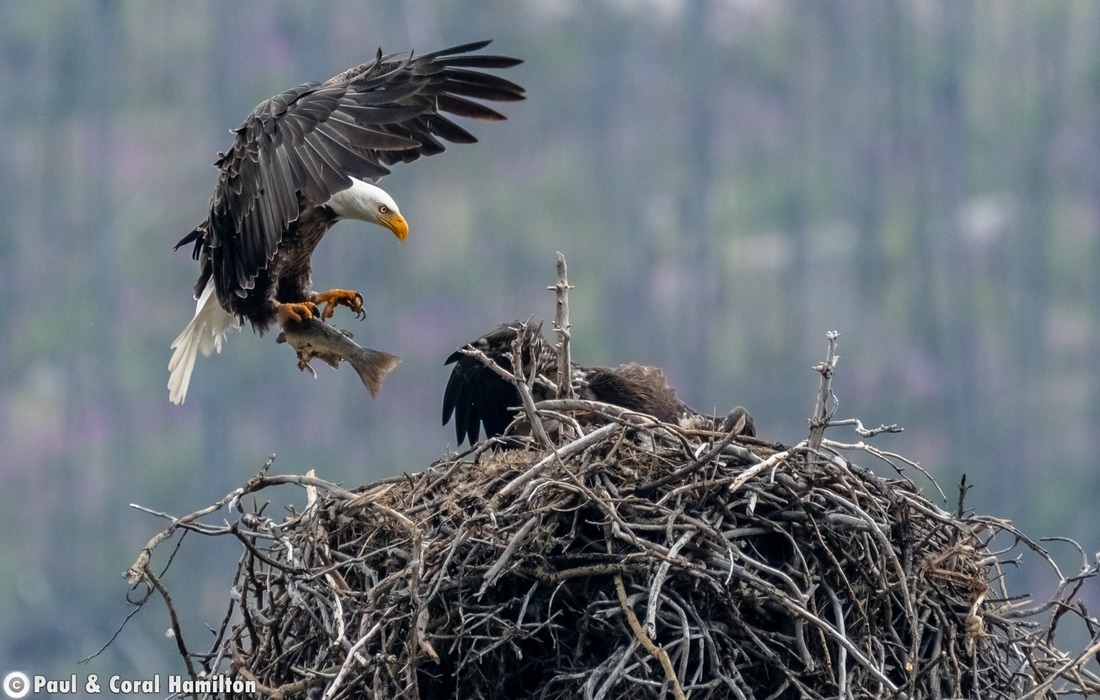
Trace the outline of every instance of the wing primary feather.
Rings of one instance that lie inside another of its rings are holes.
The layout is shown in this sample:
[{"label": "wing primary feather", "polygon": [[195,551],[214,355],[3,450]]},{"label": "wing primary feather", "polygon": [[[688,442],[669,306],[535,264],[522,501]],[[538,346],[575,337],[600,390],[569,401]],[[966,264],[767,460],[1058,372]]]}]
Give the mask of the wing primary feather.
[{"label": "wing primary feather", "polygon": [[437,97],[438,110],[465,117],[476,119],[498,121],[506,119],[502,114],[479,103],[449,94],[442,94]]},{"label": "wing primary feather", "polygon": [[468,53],[482,49],[492,43],[491,39],[464,43],[459,45],[422,54],[417,57],[420,60],[430,60],[446,56]]},{"label": "wing primary feather", "polygon": [[496,55],[480,55],[476,56],[459,56],[447,58],[442,58],[434,63],[445,66],[449,69],[456,67],[484,68],[501,69],[513,67],[524,63],[522,59]]},{"label": "wing primary feather", "polygon": [[[501,79],[490,80],[474,79],[465,79],[465,76],[449,76],[447,93],[497,101],[520,101],[525,99],[525,93],[523,89],[511,82]],[[495,78],[497,77],[474,73],[474,76],[486,78]]]},{"label": "wing primary feather", "polygon": [[[425,118],[426,123],[425,126],[427,131],[433,135],[455,144],[471,144],[477,142],[477,138],[468,131],[446,118],[440,115],[434,115]],[[441,150],[444,147],[440,145]]]}]

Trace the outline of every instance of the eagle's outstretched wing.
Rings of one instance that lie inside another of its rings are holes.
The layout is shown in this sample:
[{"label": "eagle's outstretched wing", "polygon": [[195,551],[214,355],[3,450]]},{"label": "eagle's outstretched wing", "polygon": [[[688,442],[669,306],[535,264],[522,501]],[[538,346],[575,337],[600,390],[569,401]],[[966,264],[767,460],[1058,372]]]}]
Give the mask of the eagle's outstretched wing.
[{"label": "eagle's outstretched wing", "polygon": [[[322,83],[307,83],[261,102],[237,129],[234,144],[215,162],[221,173],[211,199],[209,218],[176,246],[195,242],[194,257],[210,254],[215,282],[220,298],[252,288],[257,275],[272,259],[287,228],[306,204],[319,205],[351,185],[351,177],[372,180],[389,173],[387,166],[444,151],[443,142],[470,143],[477,139],[445,115],[497,120],[505,117],[474,100],[506,101],[524,99],[523,87],[477,69],[509,68],[521,62],[517,59],[491,55],[467,55],[488,45],[484,41],[399,59],[379,53],[374,61],[352,68]],[[195,294],[201,293],[206,281],[200,278]]]}]

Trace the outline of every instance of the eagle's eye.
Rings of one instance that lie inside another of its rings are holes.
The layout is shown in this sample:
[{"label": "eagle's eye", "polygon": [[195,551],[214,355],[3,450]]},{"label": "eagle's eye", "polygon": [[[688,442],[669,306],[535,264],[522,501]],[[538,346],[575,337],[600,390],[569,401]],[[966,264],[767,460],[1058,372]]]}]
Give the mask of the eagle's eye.
[{"label": "eagle's eye", "polygon": [[387,206],[385,205],[380,205],[379,208],[379,212],[380,214],[384,214],[388,212],[389,210]]}]

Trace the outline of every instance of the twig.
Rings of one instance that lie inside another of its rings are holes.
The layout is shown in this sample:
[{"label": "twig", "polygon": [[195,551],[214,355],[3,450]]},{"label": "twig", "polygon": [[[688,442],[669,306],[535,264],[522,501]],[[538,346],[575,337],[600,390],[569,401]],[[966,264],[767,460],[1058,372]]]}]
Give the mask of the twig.
[{"label": "twig", "polygon": [[[137,559],[123,574],[131,585],[135,585],[146,578],[146,575],[153,550],[163,541],[173,535],[178,528],[216,511],[236,500],[244,493],[244,487],[231,492],[212,505],[186,516],[172,520],[172,524],[164,530],[154,535],[140,551]],[[149,511],[135,504],[129,504],[134,508]]]},{"label": "twig", "polygon": [[743,486],[760,473],[774,468],[788,459],[791,455],[791,451],[787,451],[779,452],[743,471],[735,478],[728,488],[729,492],[734,493],[740,490]]},{"label": "twig", "polygon": [[810,434],[808,442],[811,452],[819,449],[824,432],[829,423],[835,409],[835,397],[831,389],[831,383],[839,357],[836,353],[836,345],[840,334],[835,331],[828,331],[826,335],[828,346],[826,358],[823,362],[816,364],[813,369],[821,375],[820,384],[814,411],[810,420]]},{"label": "twig", "polygon": [[557,460],[563,460],[599,442],[617,431],[622,429],[620,425],[613,423],[601,427],[575,440],[547,455],[525,472],[508,483],[497,493],[493,500],[498,502],[512,493],[540,474],[546,468]]},{"label": "twig", "polygon": [[665,674],[666,678],[672,686],[674,697],[678,700],[686,700],[686,696],[680,683],[667,652],[661,647],[655,644],[647,635],[632,608],[627,597],[621,574],[614,574],[614,580],[620,606],[639,644],[659,662]]},{"label": "twig", "polygon": [[517,532],[511,538],[503,553],[484,575],[484,581],[477,594],[478,598],[483,596],[487,588],[494,583],[506,565],[527,536],[539,521],[539,516],[531,516]]},{"label": "twig", "polygon": [[528,336],[526,332],[520,331],[516,336],[512,344],[513,383],[520,397],[522,406],[531,428],[532,433],[544,449],[553,449],[553,441],[549,438],[533,400],[531,390],[538,376],[538,370],[534,356],[529,368],[525,368],[524,358],[526,354],[533,354],[533,348],[529,348],[525,342]]},{"label": "twig", "polygon": [[[725,434],[720,441],[690,463],[670,473],[637,487],[636,492],[641,493],[646,493],[669,483],[678,483],[703,466],[709,463],[729,448],[737,435],[732,431]],[[754,463],[760,462],[759,457],[745,449],[734,446],[736,455],[745,462]]]},{"label": "twig", "polygon": [[[837,694],[840,699],[851,697],[847,685],[847,648],[843,645],[838,645],[837,662],[838,666],[836,674],[837,680]],[[836,593],[831,587],[825,585],[825,591],[829,599],[836,621],[836,627],[838,635],[847,638],[844,616],[844,610]]]},{"label": "twig", "polygon": [[[178,617],[170,594],[153,572],[147,568],[144,572],[144,578],[161,596],[165,603],[168,610],[171,623],[171,628],[178,652],[184,660],[189,676],[193,681],[197,681],[198,677],[191,661],[191,656],[186,647]],[[197,694],[192,693],[193,697],[197,698]]]},{"label": "twig", "polygon": [[572,366],[570,345],[571,337],[571,327],[569,315],[568,290],[572,288],[568,283],[567,274],[567,265],[565,257],[561,252],[556,252],[556,264],[557,280],[556,284],[547,288],[555,292],[556,306],[554,329],[558,339],[557,349],[558,353],[557,392],[556,399],[570,399],[574,398],[571,375]]},{"label": "twig", "polygon": [[673,559],[678,553],[691,539],[698,532],[694,530],[688,530],[670,547],[667,558],[660,564],[650,587],[649,596],[644,628],[647,635],[652,639],[656,639],[656,620],[658,605],[661,599],[661,589],[668,574]]},{"label": "twig", "polygon": [[331,700],[339,690],[353,663],[358,659],[360,659],[359,652],[372,635],[368,634],[359,638],[347,653],[343,662],[335,678],[332,682],[326,689],[321,700]]},{"label": "twig", "polygon": [[458,349],[458,352],[470,357],[477,359],[483,364],[499,376],[509,382],[515,382],[516,378],[514,374],[504,369],[491,358],[486,355],[482,350],[471,346],[467,346]]},{"label": "twig", "polygon": [[[896,453],[883,450],[863,442],[853,443],[842,443],[828,439],[822,439],[822,446],[835,450],[860,450],[872,455],[889,465],[900,476],[908,481],[912,482],[895,462],[900,462],[920,472],[937,490],[942,500],[946,503],[947,499],[946,495],[932,475],[917,462],[904,457]],[[830,422],[830,427],[836,424]]]},{"label": "twig", "polygon": [[[173,519],[169,527],[155,535],[140,551],[137,559],[123,574],[132,585],[144,579],[153,550],[162,542],[172,536],[178,528],[189,525],[199,519],[237,502],[243,496],[273,485],[288,484],[318,487],[338,498],[349,500],[355,498],[354,494],[336,485],[316,477],[284,475],[268,476],[262,471],[244,486],[229,493],[214,504],[185,516]],[[130,504],[132,508],[153,512],[137,504]],[[270,460],[264,469],[271,465]],[[157,514],[166,517],[171,517],[164,514]],[[226,529],[227,534],[231,531]]]},{"label": "twig", "polygon": [[888,425],[882,424],[875,428],[869,429],[865,428],[861,420],[854,418],[839,420],[830,420],[828,427],[852,426],[856,433],[862,437],[867,438],[874,437],[882,433],[903,433],[905,429],[895,424]]}]

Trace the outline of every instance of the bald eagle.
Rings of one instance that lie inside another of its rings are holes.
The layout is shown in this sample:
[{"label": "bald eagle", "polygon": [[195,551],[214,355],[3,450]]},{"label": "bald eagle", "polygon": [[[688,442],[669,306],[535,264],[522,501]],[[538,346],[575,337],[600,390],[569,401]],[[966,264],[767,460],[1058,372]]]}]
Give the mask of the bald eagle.
[{"label": "bald eagle", "polygon": [[[659,368],[630,363],[613,368],[584,367],[574,364],[569,374],[574,391],[579,398],[605,403],[652,416],[663,422],[724,431],[737,430],[739,435],[755,436],[752,417],[739,406],[723,419],[702,415],[678,399]],[[483,426],[487,438],[503,435],[513,420],[521,401],[515,386],[476,357],[466,354],[460,349],[450,355],[444,364],[454,364],[444,393],[442,421],[445,426],[454,416],[456,439],[460,445],[465,439],[473,446]],[[510,357],[516,338],[520,338],[523,376],[541,376],[552,380],[557,376],[558,355],[554,346],[544,338],[539,325],[517,321],[500,326],[464,347],[479,350],[504,370],[514,372]],[[554,397],[548,383],[536,380],[532,394],[535,402]]]},{"label": "bald eagle", "polygon": [[524,99],[524,88],[478,69],[509,68],[521,62],[515,58],[473,53],[490,43],[484,40],[417,56],[402,57],[377,55],[373,61],[349,69],[323,82],[306,83],[261,102],[235,131],[234,144],[214,163],[220,170],[206,219],[175,246],[194,244],[193,257],[200,262],[200,275],[193,291],[197,302],[195,316],[172,344],[168,388],[173,404],[184,400],[197,355],[220,351],[226,334],[246,320],[260,334],[277,321],[283,326],[312,318],[324,303],[323,317],[330,317],[337,305],[345,305],[357,313],[362,312],[362,296],[343,288],[315,294],[311,288],[310,256],[325,232],[341,219],[357,219],[380,225],[403,241],[409,226],[391,196],[370,182],[389,173],[387,166],[443,152],[444,142],[473,144],[477,138],[443,114],[497,121],[506,117],[474,100],[507,101]]}]

